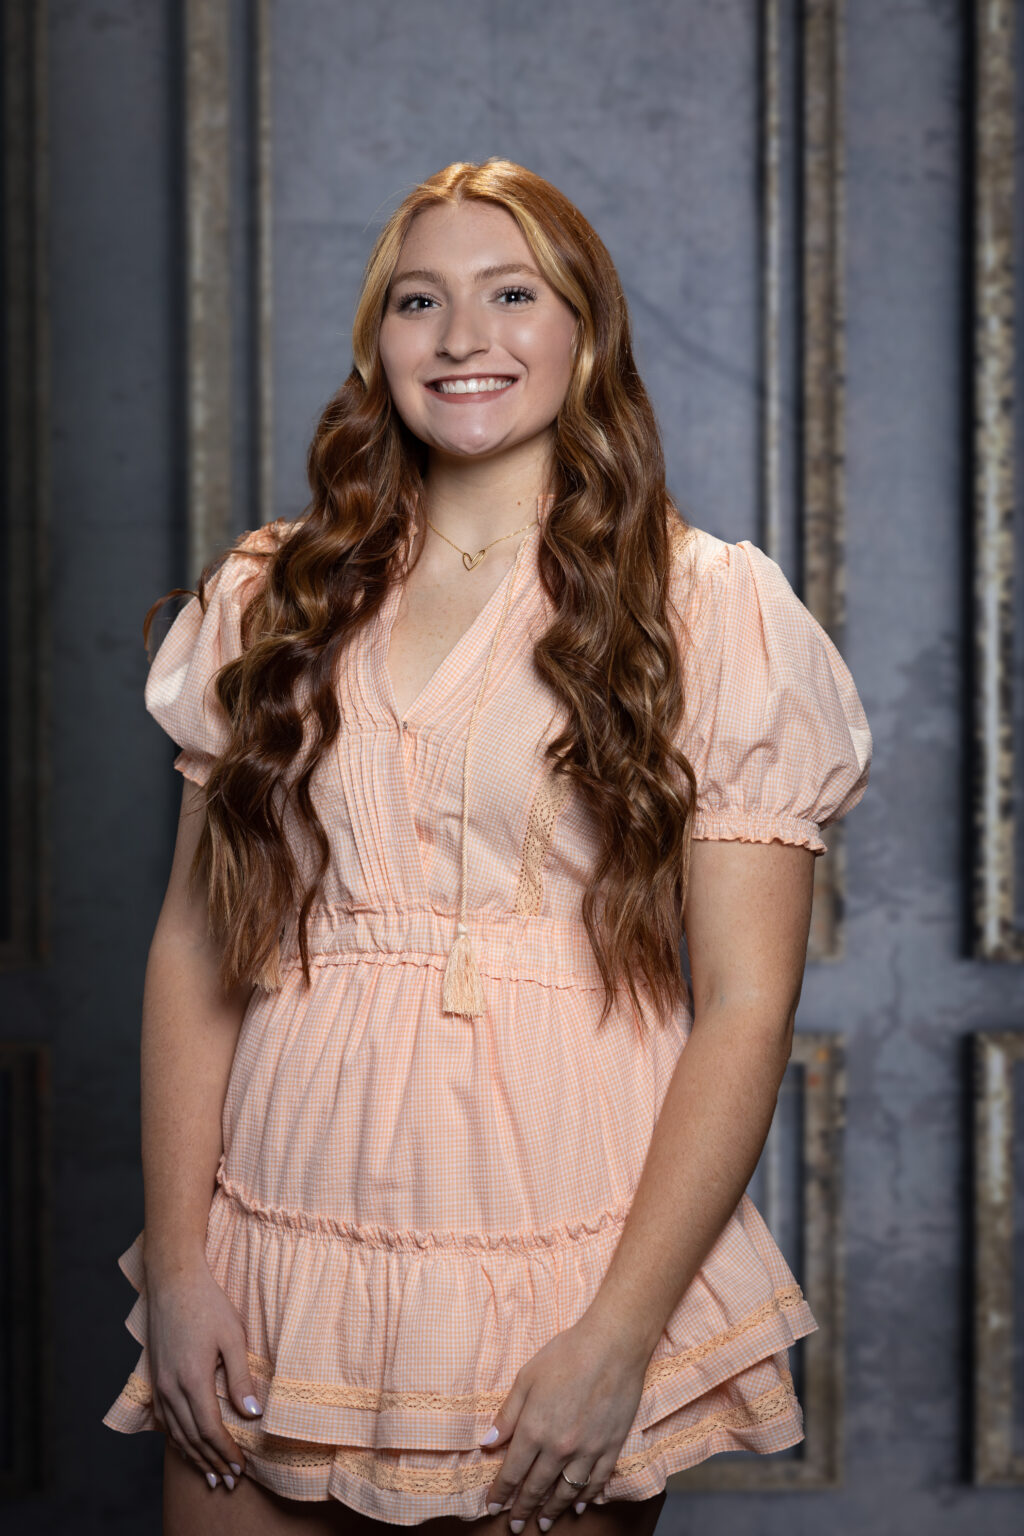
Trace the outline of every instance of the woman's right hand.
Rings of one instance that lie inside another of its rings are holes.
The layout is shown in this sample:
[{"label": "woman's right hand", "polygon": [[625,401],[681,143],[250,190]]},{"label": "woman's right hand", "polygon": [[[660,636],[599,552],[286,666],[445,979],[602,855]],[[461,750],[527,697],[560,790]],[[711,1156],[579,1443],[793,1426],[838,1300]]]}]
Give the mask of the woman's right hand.
[{"label": "woman's right hand", "polygon": [[204,1256],[192,1263],[152,1275],[147,1270],[148,1344],[153,1389],[152,1406],[157,1421],[186,1459],[192,1461],[205,1475],[226,1476],[228,1487],[245,1468],[244,1455],[224,1426],[214,1385],[218,1356],[223,1359],[231,1400],[245,1419],[259,1417],[246,1404],[258,1403],[255,1387],[248,1370],[246,1337],[241,1316],[210,1272]]}]

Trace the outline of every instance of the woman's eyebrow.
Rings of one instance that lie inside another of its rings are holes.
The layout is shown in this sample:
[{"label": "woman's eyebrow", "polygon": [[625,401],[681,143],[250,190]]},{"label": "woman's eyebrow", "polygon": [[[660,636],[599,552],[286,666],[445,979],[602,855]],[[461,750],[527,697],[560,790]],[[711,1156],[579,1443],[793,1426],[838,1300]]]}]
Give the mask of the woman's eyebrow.
[{"label": "woman's eyebrow", "polygon": [[[480,269],[475,273],[475,281],[482,282],[500,275],[515,273],[526,273],[540,280],[541,274],[529,265],[518,263],[494,264]],[[408,269],[392,277],[393,284],[409,279],[417,279],[433,283],[441,288],[447,285],[443,275],[434,269]]]}]

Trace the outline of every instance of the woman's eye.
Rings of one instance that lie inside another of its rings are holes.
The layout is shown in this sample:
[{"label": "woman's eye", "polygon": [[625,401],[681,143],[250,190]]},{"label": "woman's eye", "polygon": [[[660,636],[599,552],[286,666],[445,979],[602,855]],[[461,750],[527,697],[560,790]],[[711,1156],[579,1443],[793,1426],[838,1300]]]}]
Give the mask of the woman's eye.
[{"label": "woman's eye", "polygon": [[[512,304],[503,304],[502,307],[520,307],[521,304],[530,302],[536,299],[537,295],[535,291],[525,286],[511,286],[500,290],[497,296],[500,301],[509,296],[518,296]],[[415,292],[400,299],[396,307],[399,312],[422,312],[417,306],[421,300],[424,304],[431,304],[435,302],[430,296]]]},{"label": "woman's eye", "polygon": [[422,294],[412,294],[405,297],[399,301],[397,308],[400,312],[409,309],[412,304],[418,300],[423,300],[432,304],[433,300],[429,296]]}]

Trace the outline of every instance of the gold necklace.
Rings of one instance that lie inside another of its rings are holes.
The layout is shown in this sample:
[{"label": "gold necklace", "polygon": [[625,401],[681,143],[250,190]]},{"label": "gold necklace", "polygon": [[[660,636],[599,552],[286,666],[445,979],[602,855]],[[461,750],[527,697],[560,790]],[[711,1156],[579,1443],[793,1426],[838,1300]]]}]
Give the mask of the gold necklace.
[{"label": "gold necklace", "polygon": [[530,527],[539,520],[537,516],[529,523],[496,540],[479,550],[476,554],[471,556],[469,552],[462,550],[442,533],[424,513],[428,525],[452,546],[460,552],[465,568],[471,571],[483,559],[486,553],[493,545],[506,539]]}]

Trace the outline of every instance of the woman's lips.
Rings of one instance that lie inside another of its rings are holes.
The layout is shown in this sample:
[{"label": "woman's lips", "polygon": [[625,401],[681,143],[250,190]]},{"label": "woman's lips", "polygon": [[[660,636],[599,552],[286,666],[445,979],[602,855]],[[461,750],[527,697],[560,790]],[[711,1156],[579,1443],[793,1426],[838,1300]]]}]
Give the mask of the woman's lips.
[{"label": "woman's lips", "polygon": [[513,378],[511,384],[499,389],[469,391],[454,393],[447,393],[432,387],[429,383],[424,386],[431,396],[446,403],[463,403],[477,401],[482,402],[493,401],[501,396],[508,395],[518,382],[518,378]]}]

